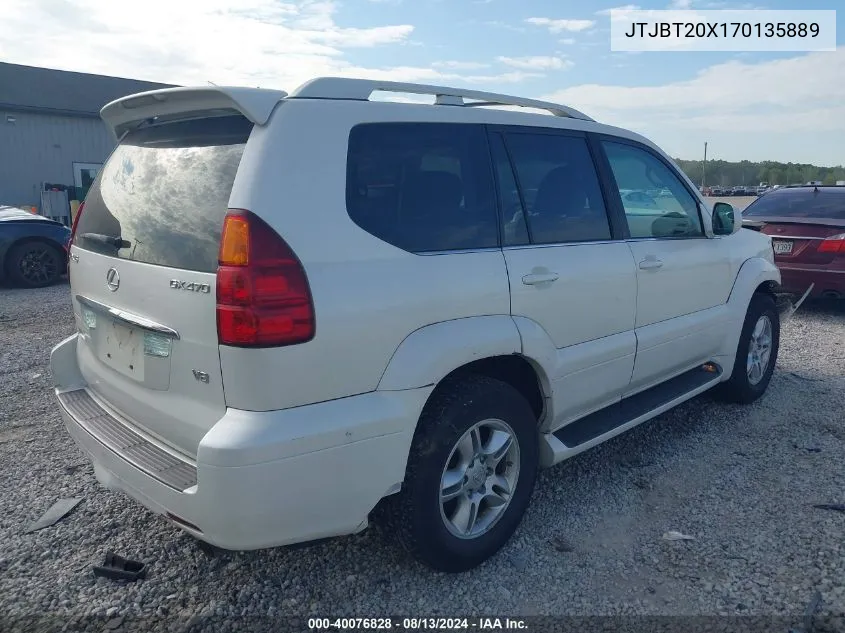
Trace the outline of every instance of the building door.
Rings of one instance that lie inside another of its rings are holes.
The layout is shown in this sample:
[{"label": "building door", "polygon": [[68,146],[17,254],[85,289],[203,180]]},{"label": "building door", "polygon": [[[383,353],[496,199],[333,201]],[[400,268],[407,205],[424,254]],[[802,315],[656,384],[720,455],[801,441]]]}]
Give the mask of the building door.
[{"label": "building door", "polygon": [[77,189],[77,194],[80,200],[83,200],[102,165],[98,163],[81,163],[73,162],[74,184]]}]

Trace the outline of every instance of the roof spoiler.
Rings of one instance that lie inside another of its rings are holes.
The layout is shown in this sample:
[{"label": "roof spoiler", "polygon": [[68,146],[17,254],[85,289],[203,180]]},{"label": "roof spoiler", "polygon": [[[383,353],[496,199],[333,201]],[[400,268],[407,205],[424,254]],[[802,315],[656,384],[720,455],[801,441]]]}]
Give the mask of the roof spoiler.
[{"label": "roof spoiler", "polygon": [[101,109],[100,116],[112,130],[116,137],[120,138],[129,130],[146,120],[156,117],[166,118],[177,115],[214,111],[237,111],[257,126],[266,124],[277,104],[288,95],[284,91],[252,88],[206,86],[208,87],[180,87],[149,91],[135,94],[110,102]]}]

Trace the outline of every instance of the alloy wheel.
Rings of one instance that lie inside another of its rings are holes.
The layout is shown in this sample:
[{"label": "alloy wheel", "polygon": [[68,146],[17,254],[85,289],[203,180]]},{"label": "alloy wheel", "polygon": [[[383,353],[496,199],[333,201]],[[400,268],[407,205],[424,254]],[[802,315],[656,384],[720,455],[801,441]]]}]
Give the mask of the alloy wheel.
[{"label": "alloy wheel", "polygon": [[518,482],[520,463],[520,451],[517,436],[511,427],[502,420],[488,419],[477,423],[464,433],[452,449],[441,476],[440,497],[441,516],[447,529],[456,537],[464,539],[474,539],[488,532],[503,515],[509,505]]}]

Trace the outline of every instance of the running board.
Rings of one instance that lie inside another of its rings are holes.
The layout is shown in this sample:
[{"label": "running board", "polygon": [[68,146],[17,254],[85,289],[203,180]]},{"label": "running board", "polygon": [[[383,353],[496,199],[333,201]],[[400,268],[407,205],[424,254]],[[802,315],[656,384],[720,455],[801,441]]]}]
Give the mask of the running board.
[{"label": "running board", "polygon": [[656,386],[636,394],[569,424],[552,433],[543,434],[541,445],[541,462],[543,466],[550,466],[584,451],[664,412],[706,391],[721,381],[723,376],[723,369],[715,363],[707,363]]}]

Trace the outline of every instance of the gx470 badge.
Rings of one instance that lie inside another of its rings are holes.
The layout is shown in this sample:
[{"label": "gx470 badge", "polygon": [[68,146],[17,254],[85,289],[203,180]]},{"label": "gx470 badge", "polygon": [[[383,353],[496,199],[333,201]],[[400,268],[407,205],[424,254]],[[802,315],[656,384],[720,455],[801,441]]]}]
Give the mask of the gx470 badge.
[{"label": "gx470 badge", "polygon": [[208,294],[210,291],[210,284],[201,284],[193,282],[188,282],[181,280],[172,279],[170,282],[170,288],[173,289],[189,291]]}]

